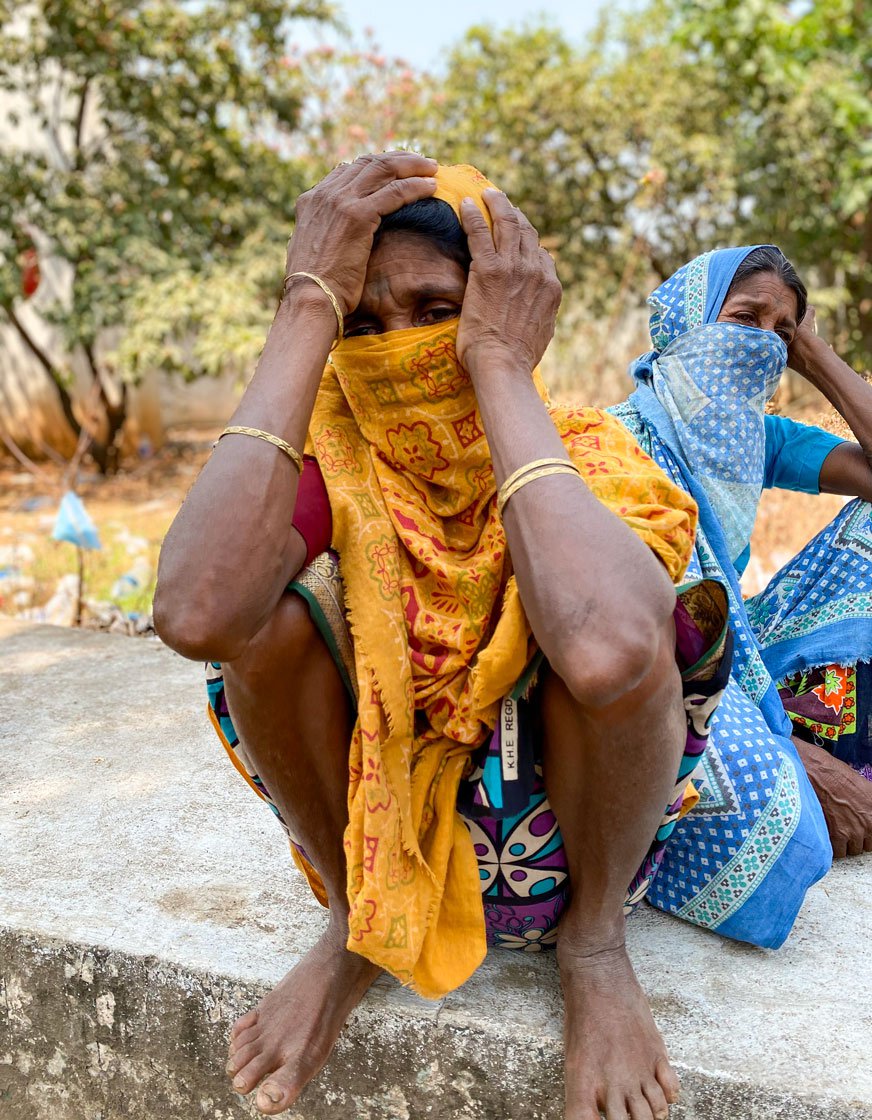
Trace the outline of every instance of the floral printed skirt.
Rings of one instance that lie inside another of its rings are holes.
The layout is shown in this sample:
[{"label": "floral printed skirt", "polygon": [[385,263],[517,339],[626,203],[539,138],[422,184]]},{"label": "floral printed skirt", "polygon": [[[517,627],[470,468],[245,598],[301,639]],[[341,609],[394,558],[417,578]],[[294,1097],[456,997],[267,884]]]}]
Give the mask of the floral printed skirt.
[{"label": "floral printed skirt", "polygon": [[[500,725],[472,758],[469,774],[460,788],[458,807],[468,826],[478,861],[488,945],[536,952],[556,941],[557,925],[569,901],[570,887],[566,855],[556,817],[549,804],[542,775],[541,736],[537,733],[535,693],[538,664],[534,663],[502,707]],[[687,724],[685,747],[671,798],[644,860],[628,887],[624,910],[627,915],[643,900],[658,870],[676,822],[697,800],[689,781],[706,748],[711,720],[731,671],[732,639],[727,624],[727,597],[721,584],[707,579],[681,589],[675,613],[677,641],[676,658],[681,671]],[[288,588],[306,598],[313,619],[328,646],[353,700],[353,647],[345,620],[338,557],[324,552]],[[220,664],[208,663],[207,684],[210,718],[236,767],[284,825],[278,809],[248,759],[236,733],[228,708]],[[307,859],[307,855],[289,834],[297,858]]]},{"label": "floral printed skirt", "polygon": [[793,725],[795,735],[826,749],[835,757],[850,765],[868,780],[872,781],[872,662],[864,661],[853,665],[830,664],[795,672],[779,682],[779,694]]}]

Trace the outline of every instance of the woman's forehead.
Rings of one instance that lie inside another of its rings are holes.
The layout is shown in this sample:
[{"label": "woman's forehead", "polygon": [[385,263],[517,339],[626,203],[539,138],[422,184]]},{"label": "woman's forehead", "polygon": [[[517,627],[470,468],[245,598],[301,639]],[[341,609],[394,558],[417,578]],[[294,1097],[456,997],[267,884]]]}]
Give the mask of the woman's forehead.
[{"label": "woman's forehead", "polygon": [[787,315],[795,317],[797,313],[798,303],[796,292],[788,285],[782,277],[771,271],[759,271],[745,277],[731,286],[725,300],[725,306],[734,299],[741,299],[763,305]]},{"label": "woman's forehead", "polygon": [[435,286],[448,285],[453,291],[459,287],[462,292],[466,285],[466,272],[455,260],[443,253],[433,241],[419,234],[407,231],[392,231],[383,235],[371,254],[367,265],[366,286],[381,286],[384,282],[402,283],[404,287],[418,287],[422,290],[429,290]]}]

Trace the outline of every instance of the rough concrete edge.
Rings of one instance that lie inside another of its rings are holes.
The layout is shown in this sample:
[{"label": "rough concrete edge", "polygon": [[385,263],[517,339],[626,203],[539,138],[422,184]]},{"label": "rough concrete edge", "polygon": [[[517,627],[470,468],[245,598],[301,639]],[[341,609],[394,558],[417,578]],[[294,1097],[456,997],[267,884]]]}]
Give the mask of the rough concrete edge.
[{"label": "rough concrete edge", "polygon": [[[239,1120],[256,1115],[249,1105],[230,1091],[223,1069],[227,1030],[233,1019],[251,1006],[264,990],[229,977],[188,970],[177,964],[103,948],[65,942],[0,927],[3,972],[0,976],[0,1116],[5,1120],[187,1120],[199,1115],[217,1120]],[[523,1114],[526,1120],[560,1120],[562,1095],[561,1052],[554,1038],[523,1037],[491,1023],[441,1016],[410,1001],[406,1008],[390,998],[390,990],[376,989],[352,1018],[328,1066],[289,1114],[290,1120],[418,1120],[506,1120]],[[812,1099],[742,1082],[721,1072],[684,1068],[682,1102],[672,1110],[675,1120],[872,1120],[870,1103]]]}]

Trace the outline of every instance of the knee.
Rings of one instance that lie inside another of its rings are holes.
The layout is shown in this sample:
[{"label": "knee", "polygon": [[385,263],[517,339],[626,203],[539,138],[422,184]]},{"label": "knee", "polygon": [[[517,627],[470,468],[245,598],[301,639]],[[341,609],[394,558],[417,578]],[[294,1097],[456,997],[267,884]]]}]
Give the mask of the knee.
[{"label": "knee", "polygon": [[572,657],[564,659],[562,664],[552,665],[577,703],[588,709],[597,710],[632,698],[635,705],[658,699],[673,692],[680,697],[680,677],[675,658],[675,627],[671,617],[644,632],[638,631],[617,635],[608,643],[600,643],[597,648],[576,649]]},{"label": "knee", "polygon": [[225,674],[235,677],[238,682],[254,685],[279,673],[285,681],[301,678],[317,661],[320,656],[329,655],[305,601],[300,595],[292,592],[283,595],[266,624],[247,642],[243,651],[236,657],[224,663]]}]

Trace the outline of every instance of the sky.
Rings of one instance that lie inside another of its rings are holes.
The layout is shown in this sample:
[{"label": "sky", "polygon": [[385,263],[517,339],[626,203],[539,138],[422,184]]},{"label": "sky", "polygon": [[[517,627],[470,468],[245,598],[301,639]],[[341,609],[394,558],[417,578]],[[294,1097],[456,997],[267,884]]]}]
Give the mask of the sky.
[{"label": "sky", "polygon": [[419,69],[438,70],[447,50],[458,41],[469,27],[478,23],[490,23],[500,27],[517,26],[528,20],[543,16],[560,28],[572,42],[580,42],[594,24],[604,0],[465,0],[438,0],[434,3],[424,3],[420,0],[337,0],[337,5],[358,39],[367,26],[374,30],[376,42],[385,54],[403,58]]}]

